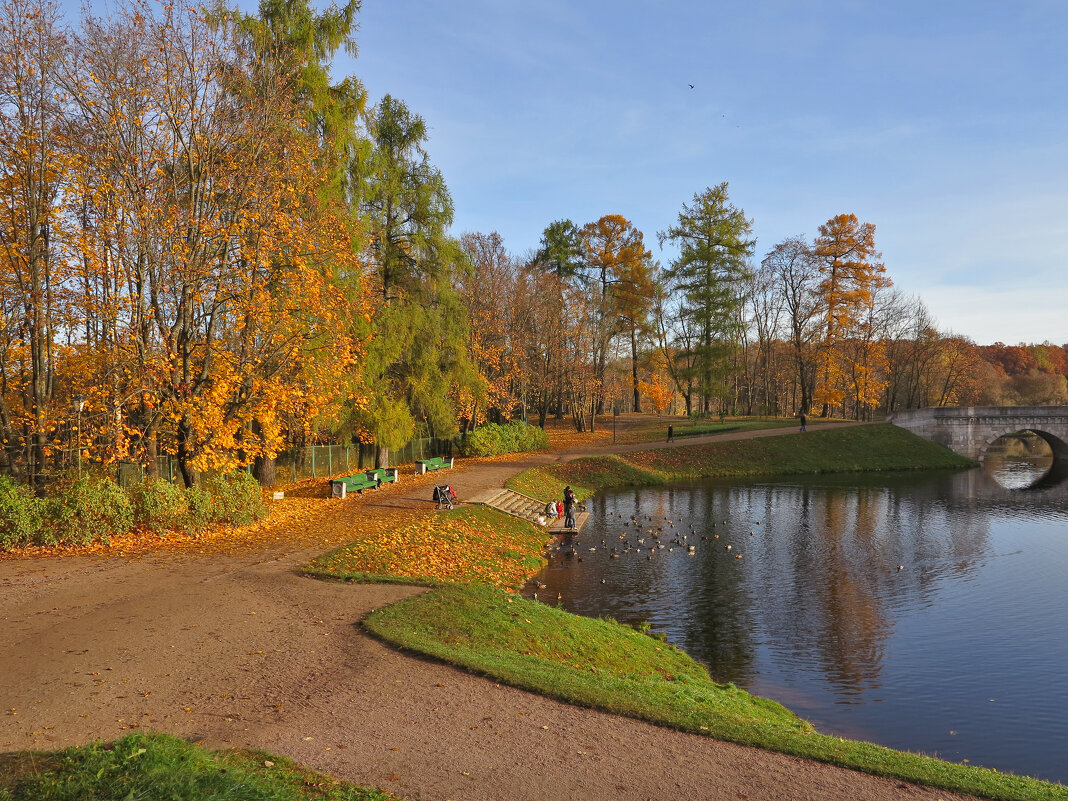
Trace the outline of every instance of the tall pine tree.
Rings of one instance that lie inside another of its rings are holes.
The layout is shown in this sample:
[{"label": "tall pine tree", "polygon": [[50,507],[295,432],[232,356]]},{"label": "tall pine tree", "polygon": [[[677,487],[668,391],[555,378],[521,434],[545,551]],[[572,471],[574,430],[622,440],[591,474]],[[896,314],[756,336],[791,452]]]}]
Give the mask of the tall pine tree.
[{"label": "tall pine tree", "polygon": [[712,399],[725,397],[730,360],[737,347],[739,335],[742,287],[750,272],[748,261],[754,250],[755,240],[751,238],[752,221],[729,201],[728,186],[725,182],[694,195],[692,206],[684,204],[676,225],[659,234],[661,245],[667,242],[679,247],[679,255],[665,272],[665,276],[681,294],[679,311],[697,334],[690,353],[679,354],[679,359],[688,364],[685,377],[694,379],[702,401],[702,411],[710,412]]}]

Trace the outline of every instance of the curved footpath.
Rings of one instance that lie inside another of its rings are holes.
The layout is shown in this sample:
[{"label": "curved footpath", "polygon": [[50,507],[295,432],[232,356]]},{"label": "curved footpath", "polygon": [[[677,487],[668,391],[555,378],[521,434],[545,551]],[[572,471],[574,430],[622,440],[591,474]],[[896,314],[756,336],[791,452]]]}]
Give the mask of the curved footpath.
[{"label": "curved footpath", "polygon": [[[679,732],[553,701],[393,649],[362,634],[358,624],[366,612],[421,590],[399,586],[332,584],[299,576],[295,569],[340,539],[318,535],[318,523],[298,540],[243,554],[206,557],[161,552],[133,560],[99,557],[0,560],[0,752],[58,747],[120,737],[136,727],[168,732],[215,747],[256,747],[284,755],[329,774],[414,799],[530,799],[702,799],[734,801],[741,799],[957,799],[961,796]],[[429,510],[432,477],[404,478],[397,487],[332,504],[319,516],[353,520],[373,514],[403,517]],[[448,478],[464,499],[528,467],[593,453],[648,449],[655,443],[523,456],[512,461],[485,461],[459,467]],[[671,445],[789,433],[786,429],[686,439]]]}]

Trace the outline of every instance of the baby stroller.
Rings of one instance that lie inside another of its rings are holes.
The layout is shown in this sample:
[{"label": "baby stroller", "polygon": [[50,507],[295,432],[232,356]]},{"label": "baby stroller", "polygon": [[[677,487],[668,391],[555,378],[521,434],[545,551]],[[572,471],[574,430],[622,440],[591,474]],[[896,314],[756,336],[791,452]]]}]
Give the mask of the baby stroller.
[{"label": "baby stroller", "polygon": [[436,504],[436,509],[447,509],[451,510],[456,500],[456,494],[449,485],[438,485],[434,487],[433,499]]}]

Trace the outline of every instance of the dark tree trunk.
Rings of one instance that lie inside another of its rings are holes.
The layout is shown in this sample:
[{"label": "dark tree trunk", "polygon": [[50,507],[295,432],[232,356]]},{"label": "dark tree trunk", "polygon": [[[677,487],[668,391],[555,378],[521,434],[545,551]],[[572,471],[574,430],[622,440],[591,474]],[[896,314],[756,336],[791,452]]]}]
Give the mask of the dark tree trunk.
[{"label": "dark tree trunk", "polygon": [[183,416],[177,427],[177,458],[179,470],[185,487],[189,489],[196,483],[197,474],[190,464],[192,456],[189,450],[189,442],[192,432],[192,428],[188,416]]},{"label": "dark tree trunk", "polygon": [[262,486],[267,487],[273,486],[276,482],[277,475],[276,470],[276,458],[258,457],[254,460],[252,471],[253,475]]}]

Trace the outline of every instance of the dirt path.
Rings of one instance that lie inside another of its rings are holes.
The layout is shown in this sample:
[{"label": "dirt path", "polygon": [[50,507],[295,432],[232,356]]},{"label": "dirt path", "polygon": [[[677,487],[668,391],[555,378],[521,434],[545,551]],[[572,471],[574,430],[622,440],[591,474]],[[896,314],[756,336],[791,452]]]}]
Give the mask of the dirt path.
[{"label": "dirt path", "polygon": [[[328,773],[415,799],[724,799],[955,799],[959,796],[677,732],[553,701],[388,648],[362,634],[357,623],[367,612],[417,591],[406,587],[333,585],[298,576],[294,568],[343,539],[347,522],[402,519],[426,513],[432,477],[405,477],[397,487],[344,501],[321,501],[299,539],[263,540],[255,551],[206,557],[195,553],[157,553],[134,559],[98,557],[0,560],[0,752],[61,746],[115,738],[137,728],[166,731],[216,747],[252,746],[283,754]],[[571,452],[485,462],[459,468],[449,477],[463,498],[496,485],[521,468],[576,456]],[[767,436],[776,431],[720,436]]]}]

